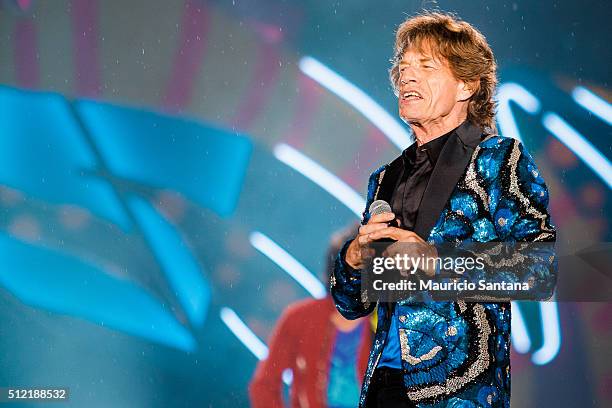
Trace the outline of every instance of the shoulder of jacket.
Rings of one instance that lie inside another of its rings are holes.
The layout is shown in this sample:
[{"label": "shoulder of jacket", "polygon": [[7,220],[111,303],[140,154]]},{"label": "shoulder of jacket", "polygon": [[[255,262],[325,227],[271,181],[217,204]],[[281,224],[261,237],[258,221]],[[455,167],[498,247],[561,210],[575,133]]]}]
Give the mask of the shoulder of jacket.
[{"label": "shoulder of jacket", "polygon": [[389,165],[390,164],[383,164],[372,172],[370,175],[370,180],[374,179],[374,180],[378,179],[379,176],[384,175],[385,170],[386,170]]},{"label": "shoulder of jacket", "polygon": [[508,137],[501,136],[496,134],[492,134],[485,137],[478,145],[480,150],[506,150],[512,148],[516,144],[520,145],[521,142],[516,139]]}]

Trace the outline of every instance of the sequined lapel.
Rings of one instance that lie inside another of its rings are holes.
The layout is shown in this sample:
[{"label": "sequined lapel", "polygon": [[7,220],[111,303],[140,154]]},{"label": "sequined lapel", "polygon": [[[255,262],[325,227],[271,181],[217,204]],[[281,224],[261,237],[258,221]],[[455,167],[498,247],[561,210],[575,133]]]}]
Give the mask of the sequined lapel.
[{"label": "sequined lapel", "polygon": [[464,173],[475,149],[484,136],[480,127],[467,122],[466,126],[459,127],[449,139],[441,152],[424,193],[415,224],[415,232],[424,239],[428,238],[431,230],[440,216],[455,187]]},{"label": "sequined lapel", "polygon": [[382,200],[386,201],[390,203],[395,186],[401,174],[402,168],[402,157],[401,155],[386,166],[384,175],[379,185],[377,193],[374,198],[374,200]]},{"label": "sequined lapel", "polygon": [[[392,195],[399,178],[401,176],[403,165],[403,159],[401,154],[399,157],[394,160],[385,167],[384,174],[378,184],[376,193],[373,200],[383,200],[391,204]],[[388,322],[395,306],[395,303],[387,302],[381,302],[381,304]]]}]

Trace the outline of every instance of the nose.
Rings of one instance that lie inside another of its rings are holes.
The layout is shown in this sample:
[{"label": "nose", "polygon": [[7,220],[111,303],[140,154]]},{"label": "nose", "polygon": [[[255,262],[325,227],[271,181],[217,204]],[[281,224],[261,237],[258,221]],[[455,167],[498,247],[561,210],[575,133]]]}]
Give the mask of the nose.
[{"label": "nose", "polygon": [[413,68],[406,66],[400,73],[400,84],[402,85],[406,85],[411,82],[414,83],[418,82],[418,79],[417,70]]}]

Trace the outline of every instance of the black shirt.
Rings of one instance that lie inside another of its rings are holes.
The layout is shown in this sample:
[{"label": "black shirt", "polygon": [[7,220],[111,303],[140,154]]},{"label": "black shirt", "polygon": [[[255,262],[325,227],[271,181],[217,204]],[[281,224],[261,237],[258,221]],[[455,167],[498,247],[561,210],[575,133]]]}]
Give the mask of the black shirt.
[{"label": "black shirt", "polygon": [[391,206],[394,213],[401,223],[401,229],[413,230],[415,226],[417,216],[421,202],[432,172],[435,166],[439,156],[447,140],[451,137],[455,137],[454,132],[468,121],[464,121],[461,125],[447,133],[418,147],[416,142],[402,152],[402,157],[403,167],[399,178],[391,198]]}]

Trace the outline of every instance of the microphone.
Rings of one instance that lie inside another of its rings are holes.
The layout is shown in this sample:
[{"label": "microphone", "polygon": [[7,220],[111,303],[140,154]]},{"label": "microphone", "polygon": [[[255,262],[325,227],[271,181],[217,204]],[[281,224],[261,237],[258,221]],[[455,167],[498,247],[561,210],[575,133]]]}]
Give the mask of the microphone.
[{"label": "microphone", "polygon": [[372,202],[369,208],[369,211],[371,215],[376,215],[388,212],[392,212],[391,206],[386,201],[382,200],[377,200],[373,202]]},{"label": "microphone", "polygon": [[[392,208],[391,208],[390,204],[383,200],[377,200],[372,202],[369,208],[370,217],[372,216],[385,213],[392,212]],[[388,238],[382,238],[375,241],[381,243],[391,243],[396,242],[392,239]],[[393,220],[386,223],[388,226],[392,226],[399,227],[399,223],[397,218]]]},{"label": "microphone", "polygon": [[[377,200],[372,202],[369,208],[369,212],[371,216],[389,212],[393,212],[390,204],[383,200]],[[399,227],[399,221],[397,218],[393,220],[386,223],[388,226],[392,226]]]}]

